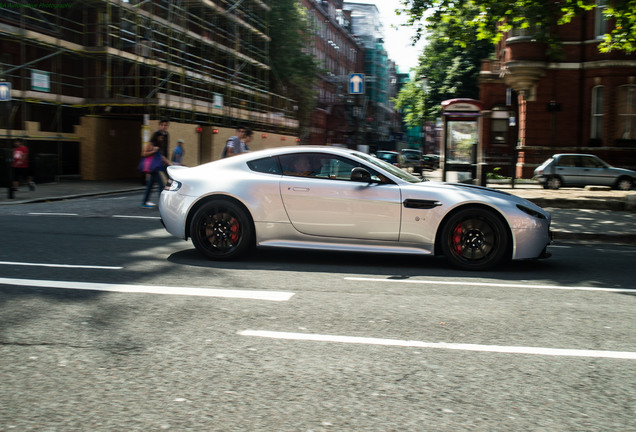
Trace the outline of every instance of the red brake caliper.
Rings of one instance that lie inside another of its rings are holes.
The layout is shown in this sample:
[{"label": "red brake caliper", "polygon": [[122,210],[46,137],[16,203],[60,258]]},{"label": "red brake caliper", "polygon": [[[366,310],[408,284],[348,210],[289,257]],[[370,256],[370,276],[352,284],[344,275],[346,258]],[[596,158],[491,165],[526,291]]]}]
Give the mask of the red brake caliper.
[{"label": "red brake caliper", "polygon": [[463,225],[459,224],[455,227],[452,238],[453,247],[454,249],[457,254],[461,254],[462,250],[462,226]]},{"label": "red brake caliper", "polygon": [[231,239],[235,244],[238,240],[240,235],[239,230],[240,232],[240,227],[238,222],[235,218],[231,226]]}]

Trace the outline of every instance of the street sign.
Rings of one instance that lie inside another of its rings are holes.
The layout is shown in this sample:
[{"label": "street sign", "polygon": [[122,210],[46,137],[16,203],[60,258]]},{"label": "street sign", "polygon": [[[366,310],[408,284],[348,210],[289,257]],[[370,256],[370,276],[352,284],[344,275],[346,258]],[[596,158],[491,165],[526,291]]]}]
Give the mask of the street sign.
[{"label": "street sign", "polygon": [[11,83],[7,82],[0,82],[0,101],[7,101],[11,100]]},{"label": "street sign", "polygon": [[353,73],[349,75],[349,94],[365,94],[365,78],[364,74],[360,73]]},{"label": "street sign", "polygon": [[31,86],[32,90],[44,92],[50,92],[50,76],[49,72],[32,69],[31,72]]}]

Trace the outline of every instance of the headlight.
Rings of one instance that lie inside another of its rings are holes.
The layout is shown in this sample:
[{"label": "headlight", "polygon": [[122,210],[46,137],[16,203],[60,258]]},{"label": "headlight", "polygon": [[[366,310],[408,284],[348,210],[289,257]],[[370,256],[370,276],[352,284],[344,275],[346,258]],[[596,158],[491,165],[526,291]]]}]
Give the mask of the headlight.
[{"label": "headlight", "polygon": [[527,214],[538,219],[546,219],[545,215],[537,211],[522,205],[517,204],[517,208]]},{"label": "headlight", "polygon": [[164,189],[164,190],[171,191],[178,191],[181,187],[182,184],[181,183],[177,181],[172,179],[168,179],[168,180]]}]

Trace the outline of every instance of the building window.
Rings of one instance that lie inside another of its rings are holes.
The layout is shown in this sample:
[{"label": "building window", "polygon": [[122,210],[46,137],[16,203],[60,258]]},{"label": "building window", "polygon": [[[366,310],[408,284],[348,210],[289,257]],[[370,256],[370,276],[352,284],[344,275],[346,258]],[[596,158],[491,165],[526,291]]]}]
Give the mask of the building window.
[{"label": "building window", "polygon": [[603,13],[606,7],[606,0],[597,0],[596,5],[595,11],[594,30],[595,34],[594,34],[596,38],[602,38],[607,32],[607,22],[606,18]]},{"label": "building window", "polygon": [[592,89],[592,101],[591,124],[591,132],[590,139],[602,139],[603,107],[603,100],[604,86],[597,86]]},{"label": "building window", "polygon": [[491,123],[492,131],[492,141],[493,145],[503,146],[507,145],[508,127],[508,119],[497,119],[492,119],[492,125]]},{"label": "building window", "polygon": [[636,85],[625,85],[618,88],[618,104],[617,108],[618,118],[618,139],[632,140],[636,139]]}]

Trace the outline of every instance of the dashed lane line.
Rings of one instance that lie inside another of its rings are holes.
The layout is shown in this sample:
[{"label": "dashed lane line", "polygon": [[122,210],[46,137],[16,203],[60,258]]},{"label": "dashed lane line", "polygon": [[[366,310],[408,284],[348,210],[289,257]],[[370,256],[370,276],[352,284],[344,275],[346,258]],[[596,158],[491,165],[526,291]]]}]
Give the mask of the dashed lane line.
[{"label": "dashed lane line", "polygon": [[[81,215],[77,213],[66,213],[44,212],[31,212],[27,215],[34,216],[65,216],[78,217]],[[158,220],[161,218],[158,216],[150,216],[128,215],[112,215],[111,218],[130,219],[147,219]]]},{"label": "dashed lane line", "polygon": [[67,213],[47,212],[31,212],[27,214],[29,215],[38,216],[79,216],[79,214],[75,213]]},{"label": "dashed lane line", "polygon": [[65,268],[88,269],[113,270],[119,270],[124,268],[121,266],[108,266],[86,265],[57,264],[49,263],[36,263],[20,262],[0,261],[0,265],[19,266],[43,267],[54,268]]},{"label": "dashed lane line", "polygon": [[0,285],[4,285],[58,289],[83,290],[107,292],[128,293],[136,293],[166,295],[213,297],[260,300],[281,302],[290,300],[295,294],[291,292],[246,290],[213,289],[171,286],[116,284],[46,280],[21,279],[7,278],[0,278]]},{"label": "dashed lane line", "polygon": [[459,343],[430,342],[362,337],[284,332],[257,330],[240,331],[238,335],[273,339],[351,344],[359,344],[430,349],[435,349],[482,352],[510,354],[538,355],[551,356],[619,359],[636,360],[636,352],[592,350],[548,348],[542,347],[509,346],[487,345]]},{"label": "dashed lane line", "polygon": [[574,286],[548,285],[520,284],[481,282],[459,281],[422,280],[416,279],[399,279],[377,278],[351,277],[344,277],[345,280],[355,281],[374,282],[400,283],[409,284],[443,285],[462,286],[474,286],[493,287],[512,288],[535,289],[567,290],[586,291],[600,291],[605,292],[628,293],[636,294],[636,288],[618,288],[596,287]]}]

